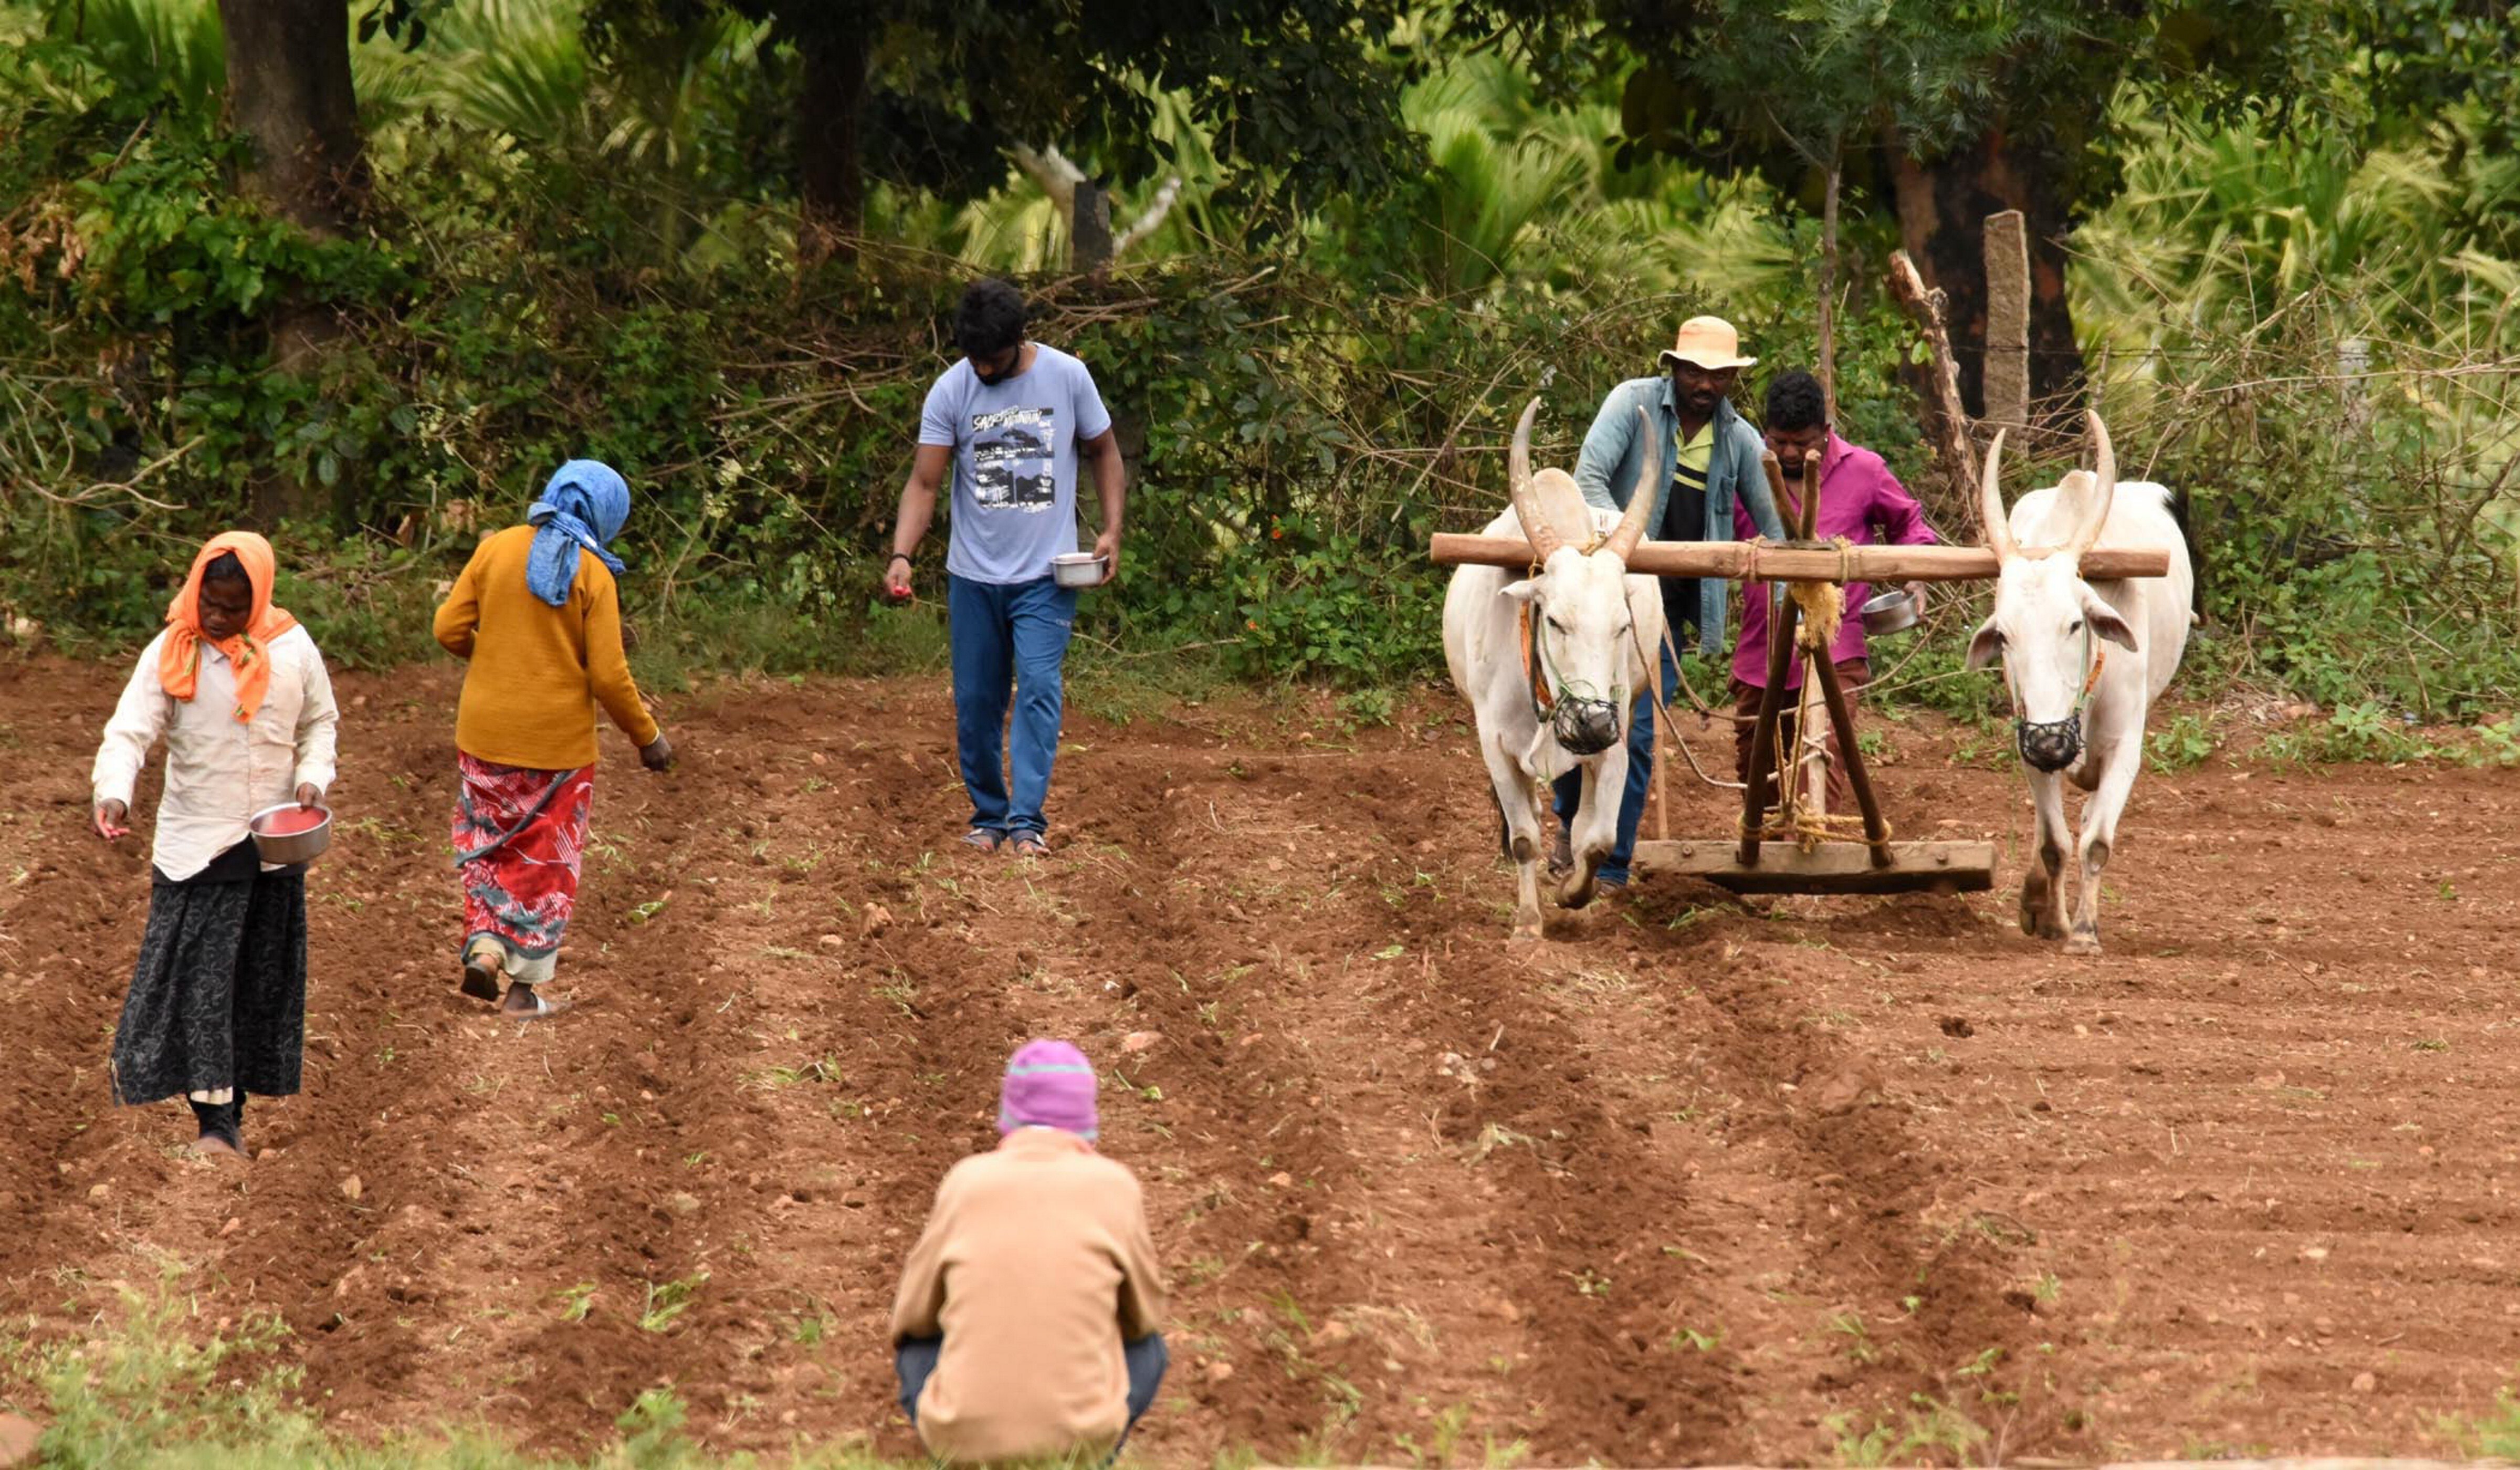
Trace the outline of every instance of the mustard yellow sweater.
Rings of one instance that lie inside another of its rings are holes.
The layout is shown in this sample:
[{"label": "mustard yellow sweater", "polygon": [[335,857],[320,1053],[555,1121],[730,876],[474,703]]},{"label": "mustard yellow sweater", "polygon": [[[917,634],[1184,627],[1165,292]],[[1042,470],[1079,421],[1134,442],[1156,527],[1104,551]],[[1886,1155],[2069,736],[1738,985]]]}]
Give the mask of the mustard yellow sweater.
[{"label": "mustard yellow sweater", "polygon": [[594,707],[599,704],[634,743],[644,746],[655,740],[659,728],[643,703],[624,657],[616,581],[608,567],[582,551],[566,604],[555,608],[531,594],[526,582],[526,562],[536,528],[519,524],[484,538],[434,617],[434,637],[451,652],[470,661],[458,711],[458,747],[480,761],[555,772],[592,765],[598,757]]}]

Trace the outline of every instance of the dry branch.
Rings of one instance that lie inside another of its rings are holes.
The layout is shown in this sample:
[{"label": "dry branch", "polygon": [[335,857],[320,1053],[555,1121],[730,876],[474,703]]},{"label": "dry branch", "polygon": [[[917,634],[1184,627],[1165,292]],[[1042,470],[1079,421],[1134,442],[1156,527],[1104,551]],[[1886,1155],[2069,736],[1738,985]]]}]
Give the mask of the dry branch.
[{"label": "dry branch", "polygon": [[[1890,282],[1894,295],[1923,334],[1930,352],[1933,391],[1921,407],[1920,419],[1946,481],[1946,506],[1975,506],[1976,461],[1967,442],[1968,419],[1958,390],[1957,372],[1944,313],[1945,296],[1938,290],[1928,290],[1905,250],[1891,255]],[[1978,540],[1985,541],[1985,530],[1981,524]]]}]

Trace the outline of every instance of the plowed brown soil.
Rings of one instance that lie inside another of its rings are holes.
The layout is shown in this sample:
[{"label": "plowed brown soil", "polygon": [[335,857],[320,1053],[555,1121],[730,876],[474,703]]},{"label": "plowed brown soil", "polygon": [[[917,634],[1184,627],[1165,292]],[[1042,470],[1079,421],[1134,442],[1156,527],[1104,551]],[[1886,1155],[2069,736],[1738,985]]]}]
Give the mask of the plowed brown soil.
[{"label": "plowed brown soil", "polygon": [[[1140,1171],[1176,1287],[1173,1379],[1136,1447],[1156,1463],[1204,1462],[1220,1449],[1474,1459],[1520,1440],[1536,1461],[1831,1460],[1868,1430],[1903,1458],[2395,1449],[2426,1445],[2440,1414],[2483,1410],[2520,1354],[2510,1098],[2520,1081],[2510,952],[2520,800],[2507,774],[2207,767],[2140,784],[2108,883],[2102,960],[2070,960],[2010,923],[2028,807],[2008,770],[1954,763],[1952,732],[1895,724],[1882,776],[1902,834],[1999,838],[2005,890],[1969,898],[1749,901],[1668,880],[1552,921],[1549,944],[1511,953],[1491,799],[1456,705],[1429,695],[1394,729],[1352,733],[1295,701],[1225,703],[1118,728],[1073,714],[1057,788],[1058,853],[1030,867],[961,851],[947,696],[927,682],[721,685],[667,709],[686,765],[651,779],[608,735],[584,898],[559,984],[581,1007],[548,1026],[503,1025],[453,991],[451,670],[345,678],[339,841],[315,869],[307,1091],[248,1110],[253,1167],[190,1161],[181,1107],[112,1108],[104,1061],[146,902],[146,844],[110,848],[84,832],[86,768],[117,676],[44,661],[0,669],[0,1003],[11,1020],[0,1110],[0,1316],[75,1335],[167,1254],[189,1265],[203,1325],[265,1309],[285,1318],[307,1400],[346,1433],[479,1421],[549,1450],[587,1446],[643,1388],[673,1385],[712,1443],[760,1448],[861,1435],[905,1452],[881,1332],[897,1266],[948,1163],[988,1141],[998,1069],[1026,1035],[1071,1036],[1105,1067],[1104,1148]],[[1683,781],[1680,826],[1724,830],[1719,796]]]}]

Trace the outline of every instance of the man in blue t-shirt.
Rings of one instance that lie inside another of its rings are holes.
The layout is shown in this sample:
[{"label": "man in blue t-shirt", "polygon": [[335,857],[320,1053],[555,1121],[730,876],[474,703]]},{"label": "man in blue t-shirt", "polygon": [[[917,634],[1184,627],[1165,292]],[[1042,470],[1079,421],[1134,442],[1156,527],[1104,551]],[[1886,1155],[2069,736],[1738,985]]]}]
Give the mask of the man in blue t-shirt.
[{"label": "man in blue t-shirt", "polygon": [[[946,564],[959,757],[974,813],[963,842],[988,852],[1010,842],[1018,857],[1047,853],[1045,804],[1061,722],[1063,659],[1069,641],[1078,593],[1053,581],[1052,557],[1077,550],[1076,472],[1082,457],[1097,482],[1102,529],[1093,551],[1104,559],[1103,582],[1117,575],[1125,500],[1125,471],[1109,418],[1085,364],[1056,348],[1026,340],[1023,298],[1006,282],[985,279],[968,289],[957,311],[954,332],[964,357],[937,379],[926,397],[915,462],[901,496],[884,591],[896,602],[911,595],[912,556],[930,526],[940,482],[952,471],[950,530]],[[1004,739],[1012,681],[1012,740]]]}]

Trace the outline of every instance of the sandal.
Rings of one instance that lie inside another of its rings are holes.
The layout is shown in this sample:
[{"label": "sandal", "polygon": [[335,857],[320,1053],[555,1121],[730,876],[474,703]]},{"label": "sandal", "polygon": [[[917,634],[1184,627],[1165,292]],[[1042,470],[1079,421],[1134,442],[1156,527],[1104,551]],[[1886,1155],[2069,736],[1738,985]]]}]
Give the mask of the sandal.
[{"label": "sandal", "polygon": [[1011,840],[1014,857],[1027,859],[1045,857],[1051,853],[1045,837],[1041,832],[1027,830],[1016,833]]},{"label": "sandal", "polygon": [[534,1008],[527,1011],[511,1010],[503,1004],[498,1012],[501,1019],[523,1023],[551,1018],[572,1008],[574,1002],[565,1001],[554,1002],[543,996],[538,989],[532,992]]},{"label": "sandal", "polygon": [[504,992],[500,982],[504,966],[504,956],[486,946],[468,954],[464,962],[459,990],[464,995],[495,1003],[501,1001]]},{"label": "sandal", "polygon": [[1006,841],[1006,835],[997,829],[975,826],[968,830],[959,839],[962,844],[986,852],[996,852]]}]

